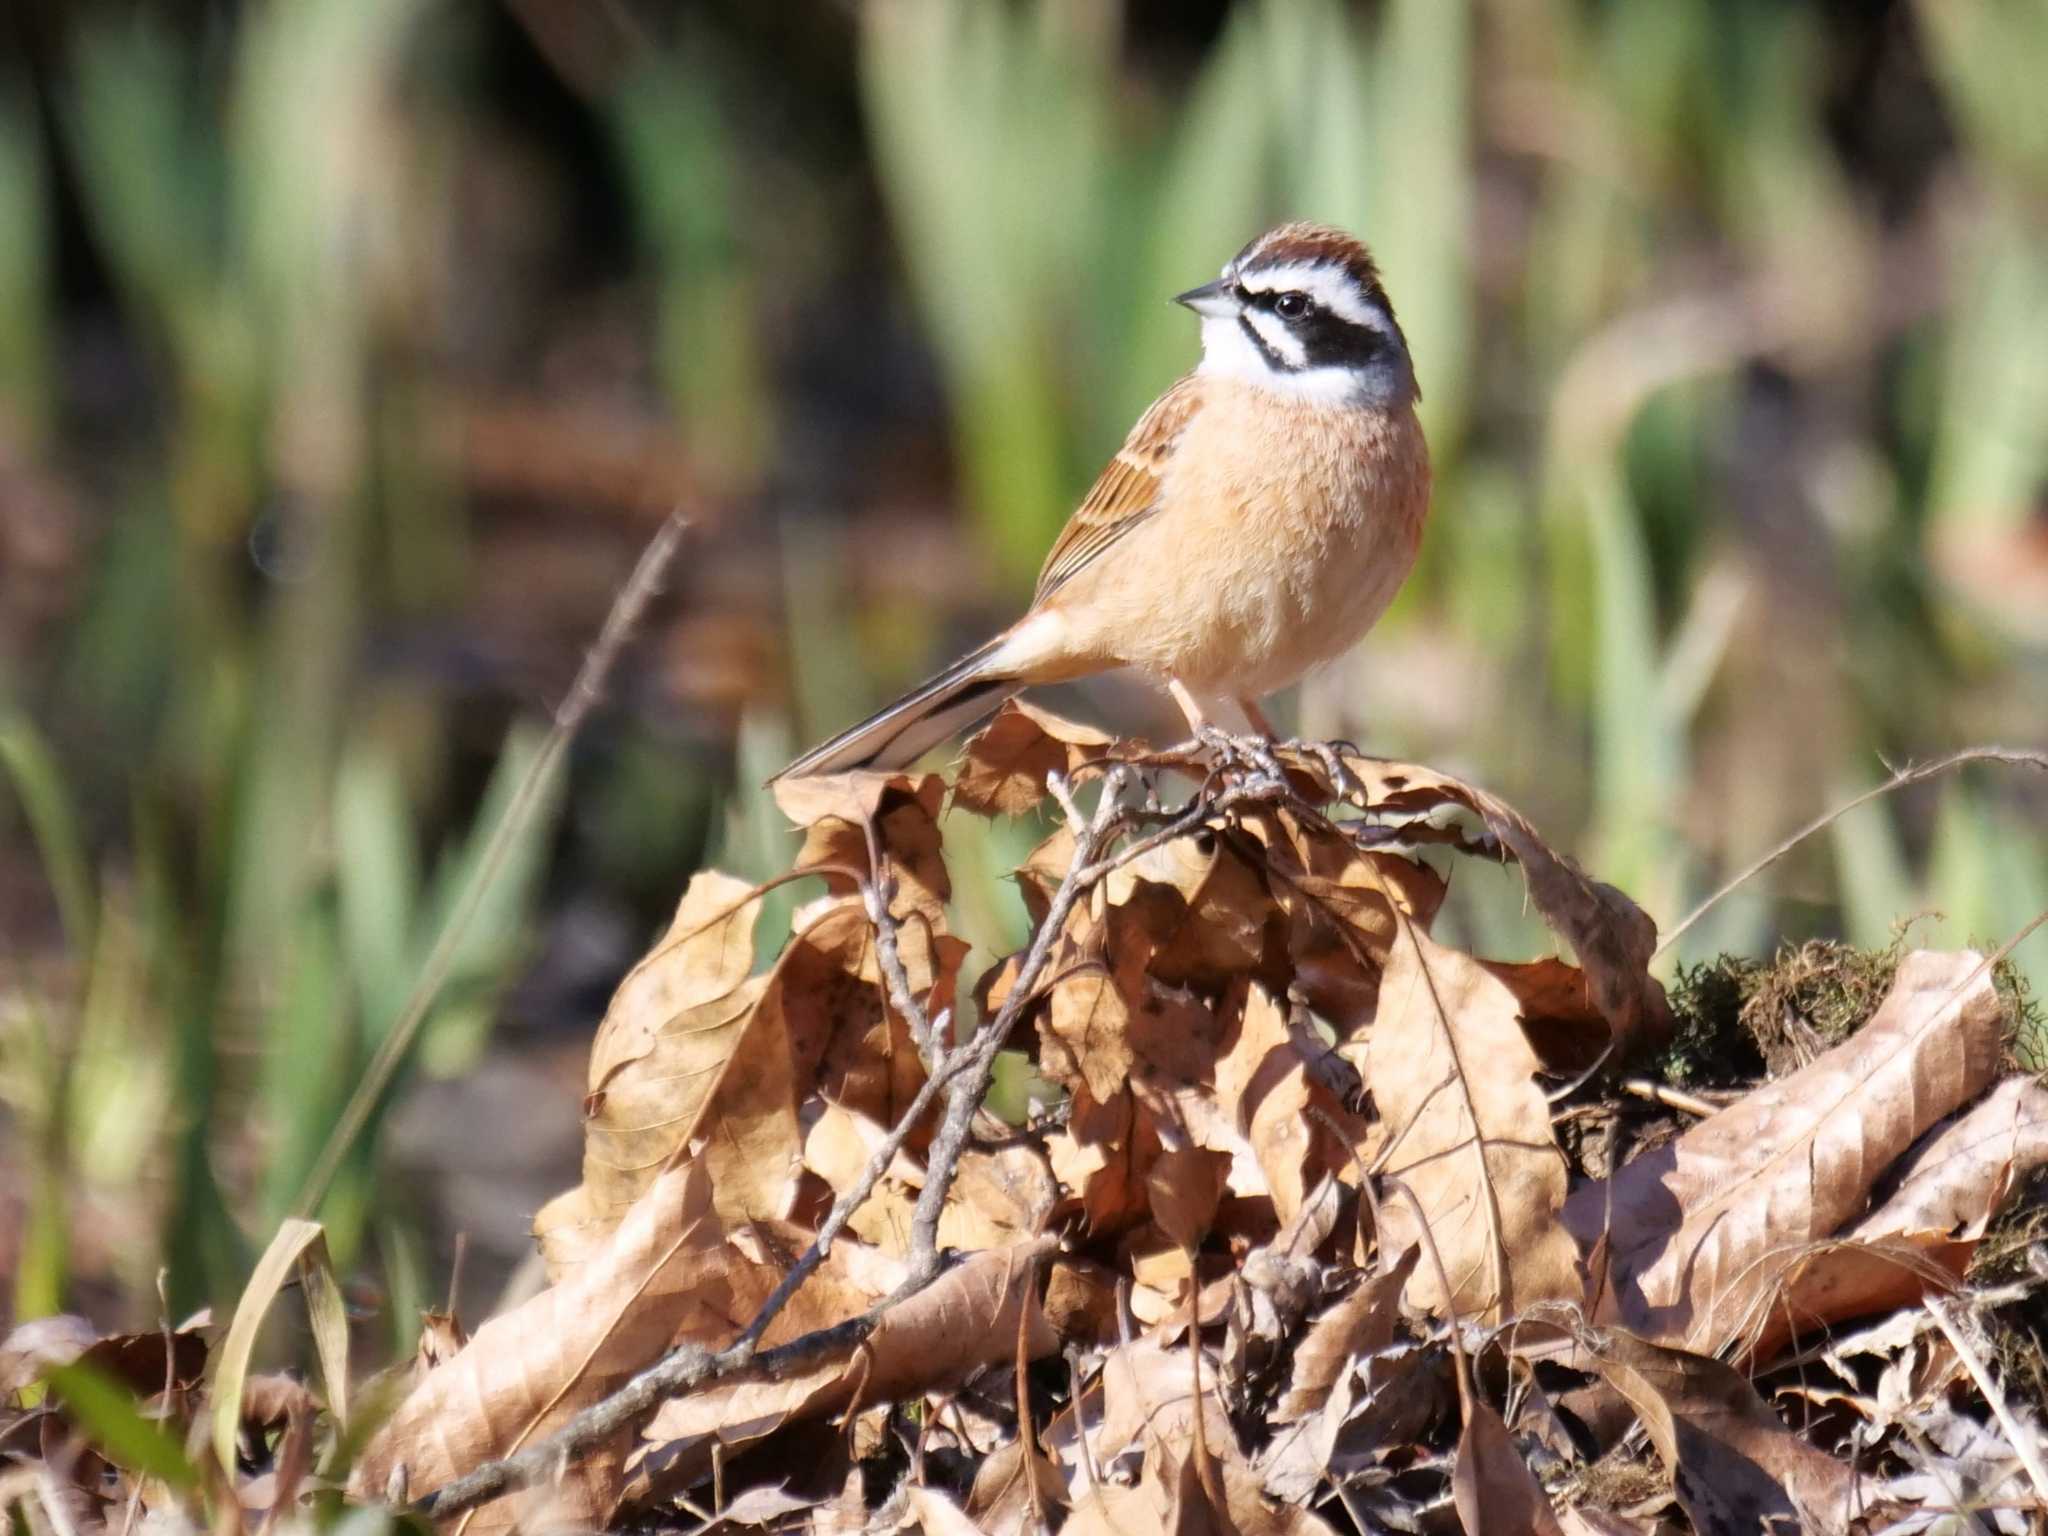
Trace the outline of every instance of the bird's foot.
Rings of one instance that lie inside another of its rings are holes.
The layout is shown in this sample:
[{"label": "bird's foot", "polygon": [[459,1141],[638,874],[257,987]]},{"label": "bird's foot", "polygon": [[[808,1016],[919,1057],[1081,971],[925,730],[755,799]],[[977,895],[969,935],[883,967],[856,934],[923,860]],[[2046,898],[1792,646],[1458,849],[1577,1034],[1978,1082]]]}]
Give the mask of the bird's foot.
[{"label": "bird's foot", "polygon": [[1252,734],[1232,734],[1205,722],[1196,727],[1196,739],[1214,756],[1218,769],[1225,774],[1245,780],[1263,779],[1283,788],[1289,783],[1285,767],[1275,754],[1273,741],[1268,737]]}]

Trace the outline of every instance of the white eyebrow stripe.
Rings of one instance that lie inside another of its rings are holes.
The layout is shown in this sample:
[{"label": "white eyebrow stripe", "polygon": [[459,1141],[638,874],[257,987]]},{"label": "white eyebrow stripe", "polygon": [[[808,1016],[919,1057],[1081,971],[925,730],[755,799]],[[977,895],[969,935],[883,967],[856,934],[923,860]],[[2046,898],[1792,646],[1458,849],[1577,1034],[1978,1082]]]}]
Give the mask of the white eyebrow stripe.
[{"label": "white eyebrow stripe", "polygon": [[1379,331],[1386,331],[1385,317],[1361,298],[1356,282],[1341,268],[1321,263],[1298,262],[1254,269],[1238,279],[1249,292],[1264,293],[1286,289],[1304,291],[1326,309],[1352,323]]}]

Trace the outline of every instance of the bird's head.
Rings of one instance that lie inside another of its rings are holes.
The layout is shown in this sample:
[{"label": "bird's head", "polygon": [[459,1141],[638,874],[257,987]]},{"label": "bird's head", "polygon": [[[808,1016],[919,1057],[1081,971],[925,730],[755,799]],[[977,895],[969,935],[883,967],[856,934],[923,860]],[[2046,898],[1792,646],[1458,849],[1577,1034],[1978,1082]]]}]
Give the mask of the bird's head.
[{"label": "bird's head", "polygon": [[1376,266],[1363,243],[1334,227],[1292,222],[1261,235],[1226,264],[1218,280],[1176,296],[1202,318],[1203,372],[1240,378],[1313,403],[1390,406],[1410,404],[1419,397],[1405,339],[1382,286]]}]

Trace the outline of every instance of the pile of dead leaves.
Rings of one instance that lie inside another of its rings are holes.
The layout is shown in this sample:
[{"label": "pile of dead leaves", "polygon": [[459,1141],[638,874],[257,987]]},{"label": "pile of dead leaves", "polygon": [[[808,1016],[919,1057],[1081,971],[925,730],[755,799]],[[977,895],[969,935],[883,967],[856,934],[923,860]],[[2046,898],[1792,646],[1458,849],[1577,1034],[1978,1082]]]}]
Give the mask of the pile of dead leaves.
[{"label": "pile of dead leaves", "polygon": [[[2002,1071],[2004,1010],[1979,954],[1907,953],[1876,1010],[1837,1043],[1754,1090],[1711,1100],[1627,1076],[1670,1030],[1651,921],[1620,892],[1588,879],[1496,798],[1430,770],[1318,747],[1154,752],[1012,705],[970,744],[958,775],[858,775],[778,787],[804,838],[794,871],[824,883],[772,965],[754,951],[760,890],[715,872],[694,879],[668,933],[621,985],[591,1049],[583,1181],[537,1217],[549,1286],[463,1343],[445,1335],[351,1468],[321,1467],[360,1501],[409,1501],[461,1528],[1022,1532],[1556,1530],[1922,1529],[1957,1517],[2016,1532],[2042,1520],[2041,1430],[2002,1346],[2043,1265],[2010,1264],[2001,1290],[1965,1284],[1994,1215],[2048,1157],[2048,1089]],[[950,925],[941,818],[1048,815],[1055,828],[1017,874],[1035,929],[1027,949],[975,969]],[[1572,961],[1480,959],[1431,936],[1450,872],[1461,858],[1511,861]],[[1041,1083],[1026,1124],[996,1120],[984,1103],[1000,1049],[1027,1055]],[[275,1452],[245,1428],[244,1472]],[[63,1404],[40,1410],[44,1446],[66,1421]]]}]

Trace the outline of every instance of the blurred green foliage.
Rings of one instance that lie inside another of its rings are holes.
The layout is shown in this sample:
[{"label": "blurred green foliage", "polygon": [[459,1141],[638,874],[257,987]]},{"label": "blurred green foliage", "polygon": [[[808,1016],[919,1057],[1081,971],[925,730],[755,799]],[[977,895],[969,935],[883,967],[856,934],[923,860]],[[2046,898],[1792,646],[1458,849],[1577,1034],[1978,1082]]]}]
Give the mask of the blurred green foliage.
[{"label": "blurred green foliage", "polygon": [[[444,1077],[474,1065],[542,920],[618,895],[650,927],[700,854],[762,879],[785,867],[790,838],[757,786],[794,744],[842,723],[1019,601],[1065,513],[1139,409],[1194,359],[1192,324],[1166,302],[1280,217],[1325,218],[1370,239],[1416,353],[1439,480],[1425,564],[1380,634],[1301,692],[1298,726],[1477,775],[1668,925],[1724,875],[1900,760],[1991,738],[2038,746],[2048,714],[2048,356],[2047,9],[1987,0],[1834,8],[1759,0],[1255,0],[1144,27],[1090,0],[876,0],[855,9],[568,7],[553,26],[429,0],[268,0],[205,29],[74,7],[0,95],[0,554],[18,554],[52,483],[78,558],[54,616],[0,648],[0,850],[28,870],[47,919],[0,944],[0,1080],[23,1180],[13,1308],[41,1313],[73,1296],[82,1208],[148,1215],[177,1302],[230,1295],[302,1184],[537,746],[516,724],[491,772],[456,772],[477,711],[447,672],[392,663],[389,636],[436,626],[489,653],[478,597],[496,580],[523,598],[481,611],[538,624],[555,562],[517,546],[538,499],[628,561],[648,519],[603,519],[557,462],[591,419],[526,445],[542,488],[508,496],[446,430],[451,397],[576,398],[672,434],[705,521],[655,677],[520,841],[408,1066]],[[1825,932],[1883,946],[1900,918],[1938,908],[1916,942],[2002,941],[2048,904],[2043,786],[1985,772],[1847,818],[1686,935],[1682,959]],[[387,1187],[379,1115],[319,1211],[342,1268],[382,1262],[400,1319],[424,1280]],[[1017,939],[1022,910],[1004,879],[1034,832],[950,821],[961,925],[985,955]],[[1502,954],[1543,943],[1510,876],[1463,882],[1445,921]],[[149,408],[110,434],[80,400],[110,316]],[[788,664],[698,686],[717,628],[692,610],[765,636]],[[160,1253],[128,1235],[94,1273],[148,1315]],[[571,662],[602,618],[603,584],[587,585],[551,642]],[[495,675],[492,740],[548,689]],[[802,892],[782,891],[762,927],[770,948]],[[943,552],[929,553],[932,506],[958,510]],[[2014,957],[2048,993],[2048,943]]]}]

